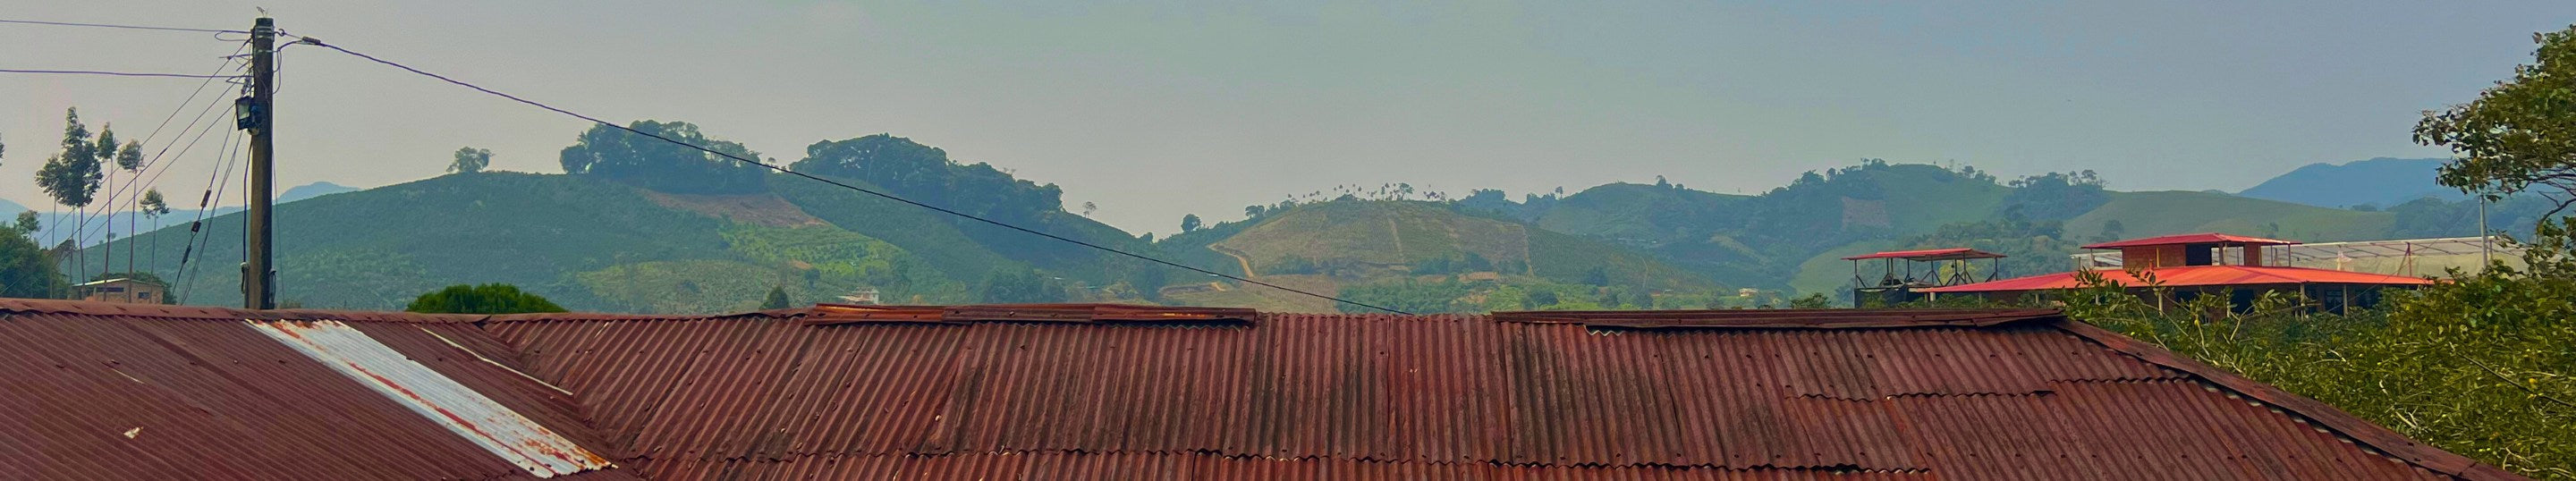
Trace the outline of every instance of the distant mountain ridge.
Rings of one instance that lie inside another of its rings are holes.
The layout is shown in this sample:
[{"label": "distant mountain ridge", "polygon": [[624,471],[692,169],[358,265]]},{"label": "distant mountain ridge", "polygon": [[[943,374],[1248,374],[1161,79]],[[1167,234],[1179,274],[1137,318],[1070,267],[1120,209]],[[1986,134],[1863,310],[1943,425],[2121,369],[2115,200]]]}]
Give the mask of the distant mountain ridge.
[{"label": "distant mountain ridge", "polygon": [[[2209,231],[2320,241],[2473,235],[2476,205],[2442,201],[2430,176],[2439,159],[2385,159],[2304,167],[2238,195],[2221,192],[2113,192],[2089,171],[2005,179],[1974,169],[1878,161],[1811,172],[1757,195],[1718,194],[1664,182],[1609,184],[1512,200],[1492,189],[1460,197],[1395,188],[1245,207],[1242,220],[1216,222],[1161,239],[1133,234],[1063,210],[1060,188],[888,134],[812,144],[795,170],[1093,244],[1272,283],[1421,312],[1614,308],[1715,308],[1783,305],[1793,295],[1841,292],[1859,273],[1843,256],[1883,249],[1968,246],[2010,253],[2016,275],[2061,268],[2076,245],[2105,239]],[[793,302],[838,302],[839,296],[872,290],[889,303],[991,302],[1002,293],[1057,289],[1085,301],[1159,302],[1301,311],[1355,309],[1323,299],[1184,272],[784,175],[765,174],[737,190],[686,193],[590,174],[479,173],[450,175],[364,190],[323,182],[285,190],[278,224],[280,289],[285,298],[324,308],[394,309],[416,294],[455,283],[509,282],[579,310],[675,313],[727,312],[751,308],[771,289],[784,289]],[[125,237],[83,257],[80,273],[119,270],[131,259],[179,283],[192,302],[219,302],[237,283],[241,219],[235,206],[210,212],[202,235],[189,235],[194,212],[176,206],[157,232]],[[108,216],[84,229],[121,231],[126,219]],[[174,271],[188,254],[203,263],[185,278]],[[2331,198],[2354,190],[2376,198]]]},{"label": "distant mountain ridge", "polygon": [[2332,208],[2345,208],[2362,205],[2389,207],[2427,197],[2448,201],[2468,198],[2456,189],[2442,186],[2434,181],[2437,170],[2447,159],[2427,158],[2419,159],[2375,158],[2338,164],[2322,163],[2309,164],[2272,178],[2235,194],[2239,196]]},{"label": "distant mountain ridge", "polygon": [[[135,230],[150,232],[153,222],[133,211],[118,211],[89,219],[82,229],[84,247],[99,244],[110,232],[120,237],[133,235]],[[284,204],[321,196],[363,190],[326,181],[318,181],[289,188],[277,195],[275,203]],[[52,246],[73,235],[73,229],[54,230],[50,226],[65,225],[80,217],[69,213],[47,214],[39,210],[39,223],[47,229],[41,230],[37,237],[41,245]],[[193,197],[183,197],[174,192],[165,191],[172,212],[159,218],[160,223],[165,226],[173,222],[185,223],[197,217]],[[245,208],[238,205],[216,206],[205,214],[209,218],[241,211]],[[0,212],[14,213],[19,210],[33,210],[0,199]]]}]

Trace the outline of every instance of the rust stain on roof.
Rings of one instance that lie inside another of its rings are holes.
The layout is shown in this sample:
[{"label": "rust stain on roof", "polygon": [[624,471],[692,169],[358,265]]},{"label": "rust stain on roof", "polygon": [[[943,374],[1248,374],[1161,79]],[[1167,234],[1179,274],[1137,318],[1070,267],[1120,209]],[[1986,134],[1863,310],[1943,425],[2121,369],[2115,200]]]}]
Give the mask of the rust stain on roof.
[{"label": "rust stain on roof", "polygon": [[[1095,479],[1168,478],[1479,479],[2520,479],[2512,474],[2424,445],[2326,406],[2047,311],[1744,311],[1503,313],[1491,316],[1292,315],[1101,306],[1045,305],[789,309],[723,316],[515,315],[457,323],[399,314],[339,323],[392,351],[550,430],[614,466],[571,474],[580,479]],[[488,433],[505,425],[449,408],[454,424],[425,417],[239,321],[90,304],[0,303],[0,383],[53,388],[30,396],[0,396],[0,413],[36,413],[37,425],[0,424],[0,478],[75,478],[113,464],[145,478],[535,478],[532,472],[448,428],[466,425]],[[422,397],[457,388],[424,389],[415,369],[366,369]],[[285,322],[280,336],[314,338],[322,323]],[[548,451],[516,443],[506,449],[552,459]]]}]

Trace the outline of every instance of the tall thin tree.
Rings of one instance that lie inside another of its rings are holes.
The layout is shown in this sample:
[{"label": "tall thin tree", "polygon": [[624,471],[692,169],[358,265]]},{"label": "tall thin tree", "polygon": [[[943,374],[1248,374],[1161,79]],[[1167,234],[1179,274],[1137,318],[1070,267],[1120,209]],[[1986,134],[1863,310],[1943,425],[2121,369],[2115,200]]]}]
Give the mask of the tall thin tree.
[{"label": "tall thin tree", "polygon": [[[153,219],[154,231],[157,234],[161,227],[160,217],[171,212],[164,197],[157,189],[153,188],[144,192],[139,203],[141,214]],[[152,267],[157,273],[159,265],[157,261],[159,235],[153,235],[153,246],[148,250],[153,257],[146,265]],[[175,272],[172,277],[166,279],[176,279]],[[171,286],[162,286],[166,289]]]},{"label": "tall thin tree", "polygon": [[[125,173],[129,183],[128,190],[137,190],[141,186],[130,185],[141,179],[140,171],[143,166],[142,147],[138,141],[127,141],[115,154],[115,165]],[[127,203],[133,206],[133,210],[124,213],[129,225],[126,233],[128,252],[128,273],[135,272],[136,243],[134,237],[138,233],[139,219],[135,218],[143,211],[142,196],[138,194],[128,197]],[[111,207],[111,215],[115,215]]]},{"label": "tall thin tree", "polygon": [[[101,272],[109,271],[112,265],[114,232],[113,227],[115,201],[111,198],[104,202],[97,202],[93,199],[94,208],[83,213],[86,218],[99,216],[101,211],[105,211],[106,219],[102,224],[105,240],[100,244],[102,257]],[[112,161],[120,145],[112,129],[112,123],[103,124],[92,148],[92,153],[101,164]],[[105,184],[104,189],[113,197],[116,170],[102,168],[100,168]],[[81,249],[84,267],[88,249]],[[82,237],[79,244],[86,244],[86,237]],[[87,220],[83,220],[85,228]]]},{"label": "tall thin tree", "polygon": [[[80,208],[88,206],[100,184],[101,174],[96,145],[91,142],[91,133],[80,120],[76,108],[67,109],[61,153],[50,157],[37,173],[37,184],[53,200],[57,213],[60,207],[71,207],[77,219]],[[76,251],[83,227],[76,220],[75,231],[71,237],[65,238]],[[85,272],[85,266],[75,259],[76,274]]]}]

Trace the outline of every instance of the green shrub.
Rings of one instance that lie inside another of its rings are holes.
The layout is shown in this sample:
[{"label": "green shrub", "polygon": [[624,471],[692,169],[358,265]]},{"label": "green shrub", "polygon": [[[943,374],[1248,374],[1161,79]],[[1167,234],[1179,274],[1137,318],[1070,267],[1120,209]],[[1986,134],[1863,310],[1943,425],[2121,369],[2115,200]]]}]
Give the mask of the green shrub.
[{"label": "green shrub", "polygon": [[552,312],[566,312],[563,308],[540,296],[522,291],[514,285],[489,283],[480,285],[455,285],[422,295],[413,301],[405,310],[410,312],[427,313],[497,314]]}]

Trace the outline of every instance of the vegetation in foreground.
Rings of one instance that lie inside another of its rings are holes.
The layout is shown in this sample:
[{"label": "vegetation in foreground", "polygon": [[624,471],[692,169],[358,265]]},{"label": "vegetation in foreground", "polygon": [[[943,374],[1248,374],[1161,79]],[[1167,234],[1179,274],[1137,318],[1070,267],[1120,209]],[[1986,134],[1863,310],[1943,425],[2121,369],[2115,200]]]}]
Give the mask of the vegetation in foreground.
[{"label": "vegetation in foreground", "polygon": [[455,285],[423,295],[411,302],[405,311],[421,313],[489,314],[541,313],[548,312],[567,312],[563,308],[543,297],[523,291],[512,285],[493,283],[478,285]]}]

